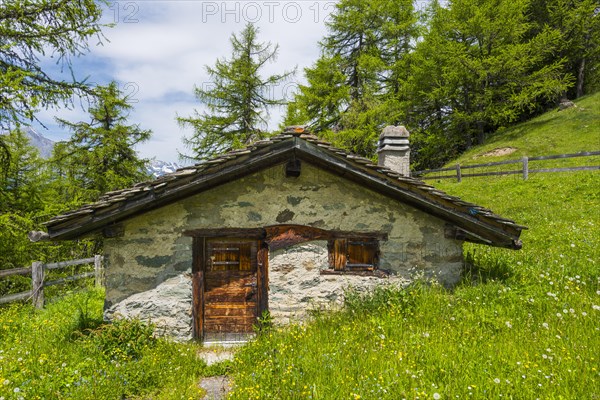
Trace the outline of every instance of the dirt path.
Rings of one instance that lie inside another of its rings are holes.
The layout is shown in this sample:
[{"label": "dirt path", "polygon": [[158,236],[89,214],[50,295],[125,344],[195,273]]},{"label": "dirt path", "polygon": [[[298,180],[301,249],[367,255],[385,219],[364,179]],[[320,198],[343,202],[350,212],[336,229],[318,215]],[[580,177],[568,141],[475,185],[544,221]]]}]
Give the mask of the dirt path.
[{"label": "dirt path", "polygon": [[217,400],[226,399],[227,395],[231,388],[230,383],[229,377],[225,376],[216,376],[214,377],[209,377],[201,379],[200,385],[206,392],[205,396],[202,398],[208,400]]},{"label": "dirt path", "polygon": [[[219,376],[207,377],[201,380],[199,384],[206,392],[206,393],[203,399],[210,400],[217,400],[226,399],[227,395],[231,389],[231,382],[229,377],[224,375]],[[208,347],[201,350],[198,354],[199,358],[205,361],[207,365],[211,365],[228,360],[233,360],[235,348],[212,348]]]}]

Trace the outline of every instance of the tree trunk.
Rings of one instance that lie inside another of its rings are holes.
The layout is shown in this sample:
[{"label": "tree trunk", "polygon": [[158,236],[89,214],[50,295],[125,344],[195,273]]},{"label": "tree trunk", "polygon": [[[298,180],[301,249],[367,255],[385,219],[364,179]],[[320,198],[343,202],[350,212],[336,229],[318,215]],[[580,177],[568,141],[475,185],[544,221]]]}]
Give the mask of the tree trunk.
[{"label": "tree trunk", "polygon": [[484,143],[485,139],[484,122],[482,121],[477,121],[477,144],[480,145]]},{"label": "tree trunk", "polygon": [[577,81],[577,85],[576,98],[583,96],[584,92],[584,85],[585,69],[586,59],[582,58],[579,64],[579,67]]}]

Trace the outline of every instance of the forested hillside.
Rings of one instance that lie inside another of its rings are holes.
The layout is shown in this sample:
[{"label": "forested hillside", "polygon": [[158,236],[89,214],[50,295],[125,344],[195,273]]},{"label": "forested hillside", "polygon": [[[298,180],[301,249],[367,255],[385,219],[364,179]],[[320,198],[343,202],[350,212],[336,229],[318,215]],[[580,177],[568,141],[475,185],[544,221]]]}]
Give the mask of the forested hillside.
[{"label": "forested hillside", "polygon": [[[587,152],[600,150],[600,93],[584,96],[574,102],[574,106],[563,110],[557,108],[530,120],[497,131],[489,137],[483,145],[475,146],[462,154],[456,159],[452,161],[453,164],[460,163],[461,165],[474,164],[497,161],[505,159],[516,159],[526,156],[530,157],[535,156]],[[497,151],[503,149],[504,155],[498,155]]]},{"label": "forested hillside", "polygon": [[433,1],[423,10],[409,0],[398,1],[374,0],[369,1],[343,0],[336,4],[336,11],[328,25],[329,33],[320,43],[322,55],[305,73],[307,81],[288,108],[286,123],[307,123],[319,134],[341,146],[368,157],[373,157],[381,127],[387,124],[403,124],[411,131],[413,168],[418,170],[438,167],[476,144],[483,144],[488,136],[500,128],[525,120],[556,106],[561,98],[573,99],[597,91],[600,86],[600,23],[598,4],[593,0],[566,2],[558,0],[524,0],[508,1],[474,0]]}]

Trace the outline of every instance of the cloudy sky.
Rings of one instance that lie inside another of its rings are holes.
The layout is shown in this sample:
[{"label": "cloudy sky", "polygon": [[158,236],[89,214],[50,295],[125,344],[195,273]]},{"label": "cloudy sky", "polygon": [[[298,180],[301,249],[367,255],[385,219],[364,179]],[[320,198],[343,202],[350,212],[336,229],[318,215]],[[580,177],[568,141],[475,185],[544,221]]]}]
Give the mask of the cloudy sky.
[{"label": "cloudy sky", "polygon": [[[122,91],[129,96],[135,109],[130,115],[130,121],[153,131],[152,140],[138,147],[141,157],[178,162],[178,151],[185,151],[181,138],[192,133],[191,129],[181,129],[175,121],[176,115],[187,116],[201,106],[193,95],[193,87],[210,84],[204,66],[214,64],[217,58],[230,57],[231,49],[229,39],[232,33],[239,32],[248,21],[260,28],[259,41],[279,44],[278,59],[265,67],[264,74],[280,73],[298,67],[298,72],[293,80],[274,90],[274,95],[290,98],[296,84],[303,81],[303,68],[311,65],[319,55],[318,41],[326,34],[325,22],[335,6],[335,1],[304,0],[294,1],[219,1],[183,0],[143,1],[113,1],[105,11],[104,21],[115,23],[114,27],[105,29],[106,40],[103,45],[92,44],[90,53],[74,60],[74,68],[79,77],[88,77],[89,82],[105,84],[113,80],[118,82]],[[70,135],[54,123],[55,116],[74,121],[89,120],[85,111],[78,106],[72,110],[45,110],[38,115],[48,129],[36,127],[43,135],[55,141],[67,139]],[[281,121],[284,109],[275,109],[271,112],[269,128],[275,129]]]}]

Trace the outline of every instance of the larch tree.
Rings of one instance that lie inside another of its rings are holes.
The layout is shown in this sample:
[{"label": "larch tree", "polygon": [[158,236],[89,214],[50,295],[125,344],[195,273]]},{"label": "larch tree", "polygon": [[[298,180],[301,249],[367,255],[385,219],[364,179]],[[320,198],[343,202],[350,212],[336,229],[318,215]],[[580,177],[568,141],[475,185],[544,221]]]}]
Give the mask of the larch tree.
[{"label": "larch tree", "polygon": [[529,18],[532,28],[528,36],[534,36],[546,29],[553,29],[560,37],[557,50],[549,57],[548,62],[558,59],[564,59],[563,73],[572,77],[575,83],[564,93],[564,97],[577,98],[600,89],[600,5],[597,0],[532,0],[529,9]]},{"label": "larch tree", "polygon": [[[84,95],[89,94],[89,88],[83,81],[75,78],[72,72],[70,80],[58,79],[43,66],[41,60],[49,54],[62,68],[71,69],[71,57],[85,53],[88,49],[88,42],[95,37],[101,40],[101,2],[93,0],[81,0],[76,2],[69,0],[40,0],[36,1],[16,0],[3,0],[0,6],[0,130],[7,130],[17,127],[24,122],[29,122],[36,119],[36,112],[41,108],[71,104],[75,94]],[[7,166],[9,155],[8,147],[0,135],[0,167]]]},{"label": "larch tree", "polygon": [[[11,155],[8,161],[8,165],[0,176],[0,269],[23,267],[41,255],[32,247],[27,237],[27,232],[37,229],[41,229],[38,222],[44,217],[39,218],[45,202],[45,183],[43,179],[44,166],[37,149],[29,143],[29,139],[22,129],[15,129],[1,136]],[[17,292],[27,290],[27,285],[18,280],[4,279],[0,284],[0,295],[8,293],[13,290]]]},{"label": "larch tree", "polygon": [[434,4],[428,30],[423,39],[417,46],[411,68],[413,101],[420,125],[416,129],[424,128],[429,137],[425,143],[439,145],[437,152],[443,152],[448,143],[453,147],[449,156],[456,154],[473,145],[483,143],[489,133],[541,110],[541,105],[557,100],[573,81],[562,73],[563,60],[557,59],[548,60],[550,55],[557,50],[560,37],[555,30],[545,29],[532,37],[526,37],[532,26],[527,19],[528,0],[451,0],[446,7]]},{"label": "larch tree", "polygon": [[6,169],[4,174],[0,174],[0,213],[15,212],[24,213],[36,211],[41,207],[42,177],[40,172],[43,168],[38,150],[30,144],[28,139],[23,130],[15,129],[5,135],[1,135],[11,154],[8,167]]},{"label": "larch tree", "polygon": [[98,86],[95,90],[96,99],[89,108],[90,121],[73,123],[62,119],[56,119],[62,126],[72,131],[71,139],[56,149],[54,159],[58,165],[59,175],[63,175],[71,185],[76,185],[81,194],[80,201],[93,201],[106,192],[127,187],[148,178],[145,168],[146,160],[139,157],[135,149],[136,145],[148,140],[152,131],[141,129],[138,124],[128,124],[128,114],[132,107],[115,82],[111,82],[108,86]]},{"label": "larch tree", "polygon": [[275,96],[275,88],[291,77],[296,71],[289,71],[264,77],[260,74],[267,63],[276,61],[278,46],[258,41],[259,29],[250,23],[238,34],[233,34],[230,40],[232,47],[231,59],[218,59],[214,66],[205,66],[211,82],[205,87],[194,87],[195,96],[206,109],[200,111],[196,110],[191,117],[176,117],[180,126],[194,128],[194,133],[183,142],[192,153],[180,155],[184,158],[201,161],[211,157],[226,150],[244,147],[257,140],[266,137],[267,133],[269,109],[274,106],[285,104],[285,99]]},{"label": "larch tree", "polygon": [[[400,97],[399,76],[406,74],[405,59],[416,39],[416,15],[411,1],[372,0],[368,1],[342,0],[336,4],[336,9],[327,25],[328,33],[320,43],[322,55],[312,67],[305,69],[307,84],[302,86],[289,106],[293,112],[288,113],[288,122],[303,120],[311,129],[339,146],[368,157],[374,157],[377,140],[381,127],[400,119],[391,99]],[[393,107],[394,114],[389,113]]]}]

